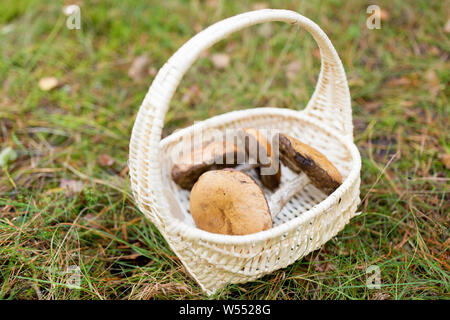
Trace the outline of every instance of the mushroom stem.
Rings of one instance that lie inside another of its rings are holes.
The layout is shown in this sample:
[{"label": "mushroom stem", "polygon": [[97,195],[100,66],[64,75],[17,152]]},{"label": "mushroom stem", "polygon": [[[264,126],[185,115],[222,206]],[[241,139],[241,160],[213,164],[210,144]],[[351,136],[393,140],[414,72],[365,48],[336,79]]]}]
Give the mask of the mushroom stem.
[{"label": "mushroom stem", "polygon": [[277,216],[282,209],[289,201],[292,197],[303,189],[310,181],[308,177],[303,173],[289,181],[285,185],[281,187],[274,193],[272,195],[269,200],[269,206],[272,218],[273,220]]}]

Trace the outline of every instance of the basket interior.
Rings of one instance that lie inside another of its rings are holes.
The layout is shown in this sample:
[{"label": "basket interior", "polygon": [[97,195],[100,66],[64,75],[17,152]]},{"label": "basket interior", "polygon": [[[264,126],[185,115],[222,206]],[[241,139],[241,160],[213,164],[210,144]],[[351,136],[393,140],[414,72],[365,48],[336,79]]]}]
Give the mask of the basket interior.
[{"label": "basket interior", "polygon": [[[204,142],[212,138],[208,133],[214,130],[235,129],[250,127],[261,129],[275,129],[297,138],[301,141],[314,147],[324,154],[338,169],[345,181],[353,165],[351,154],[346,145],[328,133],[321,127],[313,124],[303,117],[301,112],[295,112],[299,115],[295,117],[275,113],[271,114],[252,115],[237,117],[229,117],[225,114],[214,118],[215,121],[206,120],[207,124],[202,132]],[[162,177],[165,184],[165,195],[170,204],[171,210],[170,214],[190,225],[196,227],[189,211],[190,192],[182,189],[171,180],[171,169],[175,161],[172,150],[180,143],[180,139],[171,139],[170,136],[161,141],[161,163]],[[300,215],[325,199],[326,195],[310,183],[302,191],[295,195],[276,217],[273,222],[275,227]],[[282,176],[280,188],[285,183],[297,175],[282,164]],[[181,136],[188,137],[193,133],[193,127],[184,128]],[[268,199],[272,193],[269,189],[263,188],[265,194]],[[257,179],[253,169],[250,173]]]}]

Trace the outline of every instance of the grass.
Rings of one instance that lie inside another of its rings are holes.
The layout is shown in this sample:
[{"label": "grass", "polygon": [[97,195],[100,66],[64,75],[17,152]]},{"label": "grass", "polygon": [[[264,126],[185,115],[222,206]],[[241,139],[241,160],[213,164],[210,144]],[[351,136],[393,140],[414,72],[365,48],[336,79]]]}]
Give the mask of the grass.
[{"label": "grass", "polygon": [[[0,177],[0,299],[206,299],[153,225],[140,214],[130,194],[127,170],[128,144],[136,113],[154,75],[149,75],[142,81],[133,81],[126,72],[137,55],[149,54],[151,66],[157,70],[186,41],[203,28],[223,18],[258,7],[261,3],[233,1],[80,1],[82,30],[68,30],[62,12],[63,2],[21,1],[0,4],[0,28],[0,149],[12,148],[18,157],[2,169]],[[449,169],[445,167],[445,155],[449,155],[449,36],[445,29],[449,7],[446,1],[329,1],[266,1],[268,7],[293,9],[319,23],[331,39],[345,66],[352,96],[355,141],[362,155],[361,212],[341,233],[321,248],[288,267],[250,283],[229,286],[212,298],[237,299],[449,299]],[[269,26],[255,26],[221,41],[194,65],[183,80],[167,114],[164,135],[199,120],[232,110],[264,106],[301,109],[312,94],[320,66],[316,46],[309,35],[288,25],[274,23]],[[366,7],[377,3],[383,11],[380,31],[366,29]],[[377,264],[381,272],[381,289],[367,289],[366,284],[366,267]],[[232,59],[225,71],[215,68],[208,56],[223,51]],[[81,273],[81,290],[68,287],[70,266],[79,266]],[[50,76],[58,78],[60,86],[50,91],[38,89],[39,79]],[[301,66],[292,77],[288,75],[289,64],[298,60]],[[103,155],[115,162],[108,166],[98,158]]]}]

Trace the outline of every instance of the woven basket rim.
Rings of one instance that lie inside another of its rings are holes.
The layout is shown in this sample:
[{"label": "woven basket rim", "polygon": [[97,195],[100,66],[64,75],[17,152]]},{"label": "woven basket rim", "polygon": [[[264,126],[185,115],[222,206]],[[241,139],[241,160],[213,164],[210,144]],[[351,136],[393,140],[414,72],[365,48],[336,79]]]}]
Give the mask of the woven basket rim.
[{"label": "woven basket rim", "polygon": [[[164,147],[165,145],[178,139],[187,131],[192,130],[194,126],[205,126],[216,121],[221,118],[232,116],[235,120],[238,116],[244,118],[256,115],[268,115],[275,114],[288,117],[293,117],[319,127],[324,131],[335,138],[344,145],[350,153],[354,165],[346,178],[340,186],[333,193],[317,204],[297,217],[267,230],[247,235],[225,235],[208,232],[187,224],[179,219],[169,216],[166,222],[169,222],[167,229],[171,231],[180,233],[182,237],[192,240],[202,240],[218,244],[228,244],[243,245],[262,242],[281,235],[309,221],[319,214],[327,210],[336,203],[349,188],[356,182],[359,177],[361,166],[361,159],[359,151],[354,143],[345,136],[331,128],[326,128],[318,121],[303,113],[303,110],[295,110],[283,108],[272,108],[262,107],[228,112],[220,115],[217,115],[195,124],[182,129],[166,137],[160,141],[160,148]],[[158,201],[167,200],[163,194],[163,199],[159,198]]]}]

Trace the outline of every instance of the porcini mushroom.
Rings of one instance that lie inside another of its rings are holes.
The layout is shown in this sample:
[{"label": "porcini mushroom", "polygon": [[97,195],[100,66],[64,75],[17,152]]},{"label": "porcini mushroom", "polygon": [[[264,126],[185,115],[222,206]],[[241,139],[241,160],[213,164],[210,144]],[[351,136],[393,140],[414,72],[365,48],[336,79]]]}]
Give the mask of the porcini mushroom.
[{"label": "porcini mushroom", "polygon": [[215,233],[233,235],[242,235],[254,233],[266,230],[272,227],[272,220],[268,203],[262,190],[258,184],[248,174],[232,169],[225,169],[223,170],[214,170],[203,173],[194,185],[191,191],[190,200],[190,210],[197,227],[203,230]]},{"label": "porcini mushroom", "polygon": [[215,141],[201,148],[196,148],[191,152],[186,154],[178,160],[172,167],[171,174],[173,181],[183,188],[189,190],[203,173],[209,170],[235,166],[237,163],[236,159],[238,159],[240,151],[235,143],[224,141]]},{"label": "porcini mushroom", "polygon": [[342,177],[337,169],[324,155],[314,148],[290,136],[280,133],[278,135],[279,142],[280,160],[294,172],[300,174],[300,176],[292,179],[270,196],[269,202],[272,218],[275,218],[285,205],[293,196],[299,192],[310,182],[318,188],[328,195],[338,188],[342,183]]},{"label": "porcini mushroom", "polygon": [[279,186],[281,179],[281,169],[279,161],[273,151],[270,143],[263,135],[260,131],[254,128],[244,128],[239,133],[240,137],[243,141],[247,155],[250,160],[256,161],[257,165],[255,167],[259,178],[264,186],[271,190],[275,189]]},{"label": "porcini mushroom", "polygon": [[191,190],[190,211],[196,225],[201,229],[215,233],[235,235],[244,235],[266,230],[272,227],[272,221],[292,197],[299,192],[310,182],[329,196],[342,182],[342,177],[337,169],[324,155],[314,148],[301,142],[294,138],[284,134],[278,134],[281,161],[293,171],[300,175],[290,180],[272,194],[268,201],[258,183],[245,173],[233,169],[215,170],[202,174]]},{"label": "porcini mushroom", "polygon": [[279,142],[280,158],[283,163],[293,171],[297,173],[303,172],[308,176],[312,183],[314,185],[328,195],[335,191],[342,183],[342,177],[338,170],[323,154],[316,149],[290,136],[280,133],[278,134]]}]

